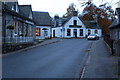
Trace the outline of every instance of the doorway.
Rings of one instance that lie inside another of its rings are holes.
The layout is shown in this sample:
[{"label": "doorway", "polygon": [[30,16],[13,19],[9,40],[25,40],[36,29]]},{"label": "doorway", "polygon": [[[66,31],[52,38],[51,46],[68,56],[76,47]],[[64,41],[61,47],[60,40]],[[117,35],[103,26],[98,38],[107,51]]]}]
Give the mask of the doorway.
[{"label": "doorway", "polygon": [[53,30],[53,38],[55,38],[55,30]]},{"label": "doorway", "polygon": [[77,38],[77,29],[74,29],[74,37]]}]

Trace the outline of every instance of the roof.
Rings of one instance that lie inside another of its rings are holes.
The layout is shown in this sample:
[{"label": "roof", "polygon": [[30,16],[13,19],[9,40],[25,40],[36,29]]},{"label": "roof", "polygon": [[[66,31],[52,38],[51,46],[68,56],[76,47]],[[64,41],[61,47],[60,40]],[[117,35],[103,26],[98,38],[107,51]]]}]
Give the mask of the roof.
[{"label": "roof", "polygon": [[118,26],[116,25],[120,25],[120,8],[116,8],[116,13],[115,13],[118,17],[118,19],[115,19],[111,25],[110,24],[109,28],[113,28]]},{"label": "roof", "polygon": [[120,16],[120,8],[116,8],[116,13],[115,14]]},{"label": "roof", "polygon": [[31,5],[19,5],[20,11],[20,13],[29,18],[30,14],[32,11]]},{"label": "roof", "polygon": [[48,12],[45,12],[33,11],[34,20],[37,26],[50,26],[51,24],[51,20],[50,16]]},{"label": "roof", "polygon": [[69,16],[65,18],[62,18],[62,24],[63,26],[74,16]]},{"label": "roof", "polygon": [[17,2],[5,2],[6,5],[9,9],[13,9],[11,8],[17,4],[19,3]]},{"label": "roof", "polygon": [[111,28],[117,27],[117,25],[120,25],[120,22],[118,22],[118,19],[115,19],[113,23],[108,27]]},{"label": "roof", "polygon": [[19,17],[23,19],[28,20],[34,22],[33,20],[27,17],[22,14],[20,14],[20,13],[13,10],[11,10],[12,6],[16,4],[16,2],[7,2],[7,3],[2,5],[3,12],[5,12],[11,15]]},{"label": "roof", "polygon": [[97,25],[97,22],[93,21],[88,21],[90,20],[87,21],[83,21],[84,25],[85,23],[86,28],[90,28],[99,29],[101,28]]}]

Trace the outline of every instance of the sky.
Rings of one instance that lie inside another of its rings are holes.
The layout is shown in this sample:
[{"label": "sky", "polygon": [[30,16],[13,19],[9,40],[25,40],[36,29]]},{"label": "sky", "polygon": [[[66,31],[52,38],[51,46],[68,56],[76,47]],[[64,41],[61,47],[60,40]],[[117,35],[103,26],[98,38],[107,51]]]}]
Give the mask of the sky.
[{"label": "sky", "polygon": [[[77,9],[78,9],[80,13],[82,12],[83,8],[80,7],[80,1],[76,0],[18,0],[18,3],[21,5],[32,5],[32,10],[34,11],[38,11],[49,12],[50,16],[52,17],[57,14],[61,17],[61,15],[62,17],[64,13],[65,15],[66,11],[66,10],[72,2],[73,3],[75,4]],[[100,4],[100,0],[93,0],[94,4],[99,5]],[[111,1],[115,1],[112,3],[114,3],[119,0],[108,0]]]}]

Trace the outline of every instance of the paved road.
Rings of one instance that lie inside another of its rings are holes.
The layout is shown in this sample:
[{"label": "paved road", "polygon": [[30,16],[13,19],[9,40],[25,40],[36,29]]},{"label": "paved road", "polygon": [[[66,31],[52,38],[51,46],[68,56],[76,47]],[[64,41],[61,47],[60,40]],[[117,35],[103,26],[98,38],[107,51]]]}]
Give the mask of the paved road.
[{"label": "paved road", "polygon": [[92,43],[91,41],[88,41],[84,39],[65,39],[60,42],[55,43],[39,47],[35,48],[25,51],[20,52],[15,54],[8,55],[3,57],[3,78],[79,78],[84,64],[86,59],[87,53],[88,55],[87,51]]}]

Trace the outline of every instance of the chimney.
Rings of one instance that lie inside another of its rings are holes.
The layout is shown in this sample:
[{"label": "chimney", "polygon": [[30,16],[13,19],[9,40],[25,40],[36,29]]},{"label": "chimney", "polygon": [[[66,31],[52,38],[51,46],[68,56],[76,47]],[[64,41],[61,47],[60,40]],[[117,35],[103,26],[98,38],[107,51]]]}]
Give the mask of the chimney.
[{"label": "chimney", "polygon": [[72,11],[72,16],[78,16],[78,12],[76,11]]}]

